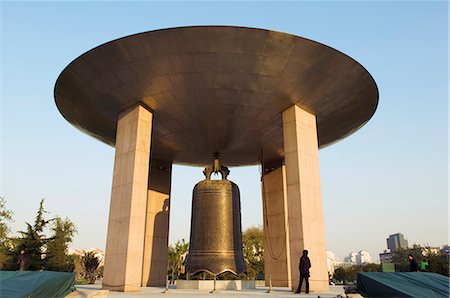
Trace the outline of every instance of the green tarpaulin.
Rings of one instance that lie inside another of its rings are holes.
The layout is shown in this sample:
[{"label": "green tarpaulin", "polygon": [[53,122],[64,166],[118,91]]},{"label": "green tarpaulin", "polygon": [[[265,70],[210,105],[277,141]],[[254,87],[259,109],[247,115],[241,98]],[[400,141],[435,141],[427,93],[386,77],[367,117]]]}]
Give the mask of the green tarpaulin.
[{"label": "green tarpaulin", "polygon": [[40,271],[0,271],[0,298],[6,297],[10,298],[21,297],[44,297],[48,298],[53,297],[64,297],[71,292],[75,290],[74,283],[75,285],[75,273],[46,271],[38,272]]},{"label": "green tarpaulin", "polygon": [[359,293],[365,297],[418,297],[422,298],[426,297],[430,298],[437,297],[449,297],[449,277],[435,273],[421,272],[360,272],[357,277],[357,288]]}]

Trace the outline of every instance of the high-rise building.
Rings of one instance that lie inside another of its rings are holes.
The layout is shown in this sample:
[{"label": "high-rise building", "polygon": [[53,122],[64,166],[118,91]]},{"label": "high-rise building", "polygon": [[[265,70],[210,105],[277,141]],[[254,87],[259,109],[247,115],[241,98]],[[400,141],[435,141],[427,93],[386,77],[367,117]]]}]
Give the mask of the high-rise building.
[{"label": "high-rise building", "polygon": [[386,239],[387,243],[388,250],[384,250],[384,252],[379,254],[381,264],[382,263],[386,263],[391,262],[393,254],[395,250],[400,248],[403,249],[407,249],[408,247],[408,241],[403,237],[405,236],[401,233],[396,233],[398,234],[393,234],[389,236],[390,237]]},{"label": "high-rise building", "polygon": [[387,243],[387,246],[391,253],[400,248],[404,249],[408,248],[408,241],[405,239],[403,234],[399,233],[391,235],[386,239]]},{"label": "high-rise building", "polygon": [[362,250],[361,251],[360,250],[356,256],[356,261],[357,265],[361,265],[366,263],[370,263],[372,262],[370,254],[366,251]]},{"label": "high-rise building", "polygon": [[352,252],[346,257],[344,258],[344,262],[349,263],[355,264],[357,265],[361,265],[365,263],[369,263],[372,261],[371,258],[370,254],[366,251],[362,250],[357,253],[353,252]]},{"label": "high-rise building", "polygon": [[350,252],[348,256],[344,258],[344,262],[348,262],[357,264],[356,263],[356,259],[357,253],[353,252]]}]

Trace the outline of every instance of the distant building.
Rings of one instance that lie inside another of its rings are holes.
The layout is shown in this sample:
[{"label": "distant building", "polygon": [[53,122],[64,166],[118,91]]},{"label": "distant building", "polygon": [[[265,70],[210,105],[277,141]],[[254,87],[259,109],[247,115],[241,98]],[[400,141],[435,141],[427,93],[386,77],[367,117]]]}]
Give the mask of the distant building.
[{"label": "distant building", "polygon": [[379,254],[380,262],[381,263],[390,263],[392,260],[392,253],[390,251],[384,250],[384,252]]},{"label": "distant building", "polygon": [[387,243],[387,246],[391,253],[400,248],[401,249],[407,249],[408,247],[408,241],[405,239],[403,234],[399,233],[391,235],[386,239]]},{"label": "distant building", "polygon": [[331,274],[331,277],[334,273],[334,271],[336,260],[336,258],[334,253],[330,251],[326,251],[327,259],[327,270],[330,276]]},{"label": "distant building", "polygon": [[355,265],[355,263],[351,262],[344,262],[340,261],[338,257],[336,257],[334,253],[330,251],[328,251],[326,252],[327,256],[327,269],[330,276],[333,276],[336,268],[341,267],[349,267]]},{"label": "distant building", "polygon": [[353,252],[352,252],[346,257],[344,258],[344,262],[347,263],[349,263],[355,265],[361,265],[367,263],[371,263],[372,261],[370,254],[366,251],[362,250],[357,253]]},{"label": "distant building", "polygon": [[335,269],[339,267],[344,267],[344,268],[348,267],[353,266],[356,264],[352,262],[348,262],[336,261],[334,265],[334,267]]},{"label": "distant building", "polygon": [[424,247],[422,250],[422,254],[423,256],[427,256],[431,253],[433,255],[437,255],[441,254],[442,251],[440,247]]},{"label": "distant building", "polygon": [[356,261],[357,265],[363,265],[361,264],[371,263],[372,261],[370,254],[366,251],[362,250],[361,251],[360,250],[356,256]]},{"label": "distant building", "polygon": [[401,233],[397,233],[391,235],[386,239],[388,250],[384,250],[383,252],[379,254],[380,262],[381,263],[390,263],[392,260],[393,252],[397,249],[407,249],[408,247],[408,241],[403,237],[405,236]]},{"label": "distant building", "polygon": [[357,264],[356,263],[356,259],[357,253],[353,252],[351,252],[348,256],[344,258],[344,262],[351,263]]}]

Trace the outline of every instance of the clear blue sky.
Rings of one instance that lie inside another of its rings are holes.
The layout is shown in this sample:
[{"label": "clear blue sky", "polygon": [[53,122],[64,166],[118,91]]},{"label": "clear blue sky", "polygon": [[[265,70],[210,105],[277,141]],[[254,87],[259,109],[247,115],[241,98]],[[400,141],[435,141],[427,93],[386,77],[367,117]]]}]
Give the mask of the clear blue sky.
[{"label": "clear blue sky", "polygon": [[[444,2],[236,2],[221,3],[201,2],[63,2],[1,2],[1,100],[2,173],[0,194],[6,198],[8,207],[14,211],[13,232],[25,228],[24,221],[33,221],[40,198],[46,198],[46,209],[53,215],[67,216],[77,224],[79,232],[72,246],[76,248],[105,247],[106,234],[114,153],[114,149],[82,133],[67,123],[59,113],[54,103],[53,90],[56,78],[66,65],[81,54],[102,43],[134,33],[169,27],[196,25],[231,25],[255,27],[280,31],[312,39],[338,49],[361,63],[374,77],[380,92],[379,108],[370,122],[355,134],[320,151],[321,172],[327,248],[342,258],[351,251],[368,250],[375,260],[379,252],[386,248],[386,239],[389,234],[402,232],[410,242],[438,246],[448,242],[448,4]],[[195,183],[202,179],[201,168],[175,166],[173,176],[170,242],[189,237],[191,192]],[[262,224],[262,210],[258,167],[233,168],[230,176],[241,188],[243,227]]]}]

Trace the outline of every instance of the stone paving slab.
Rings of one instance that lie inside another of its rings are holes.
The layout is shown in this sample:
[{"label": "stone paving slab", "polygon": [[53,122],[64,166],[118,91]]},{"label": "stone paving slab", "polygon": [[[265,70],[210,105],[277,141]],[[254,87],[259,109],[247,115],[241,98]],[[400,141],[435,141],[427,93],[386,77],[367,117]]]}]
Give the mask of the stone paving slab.
[{"label": "stone paving slab", "polygon": [[[304,298],[308,297],[333,298],[340,294],[345,297],[344,293],[343,286],[330,286],[330,291],[325,293],[295,294],[291,292],[288,288],[274,288],[270,293],[266,293],[268,287],[258,287],[254,290],[228,291],[222,290],[211,293],[209,291],[201,290],[175,289],[172,285],[166,293],[162,293],[164,288],[153,287],[141,288],[141,292],[115,292],[111,291],[108,293],[108,297],[115,298],[132,298],[155,297],[163,298],[164,297],[211,297],[209,298],[220,297],[228,298],[235,297],[275,297],[279,298],[290,297],[300,297]],[[76,286],[77,289],[97,291],[101,290],[101,285],[97,284],[98,285],[90,285]]]}]

